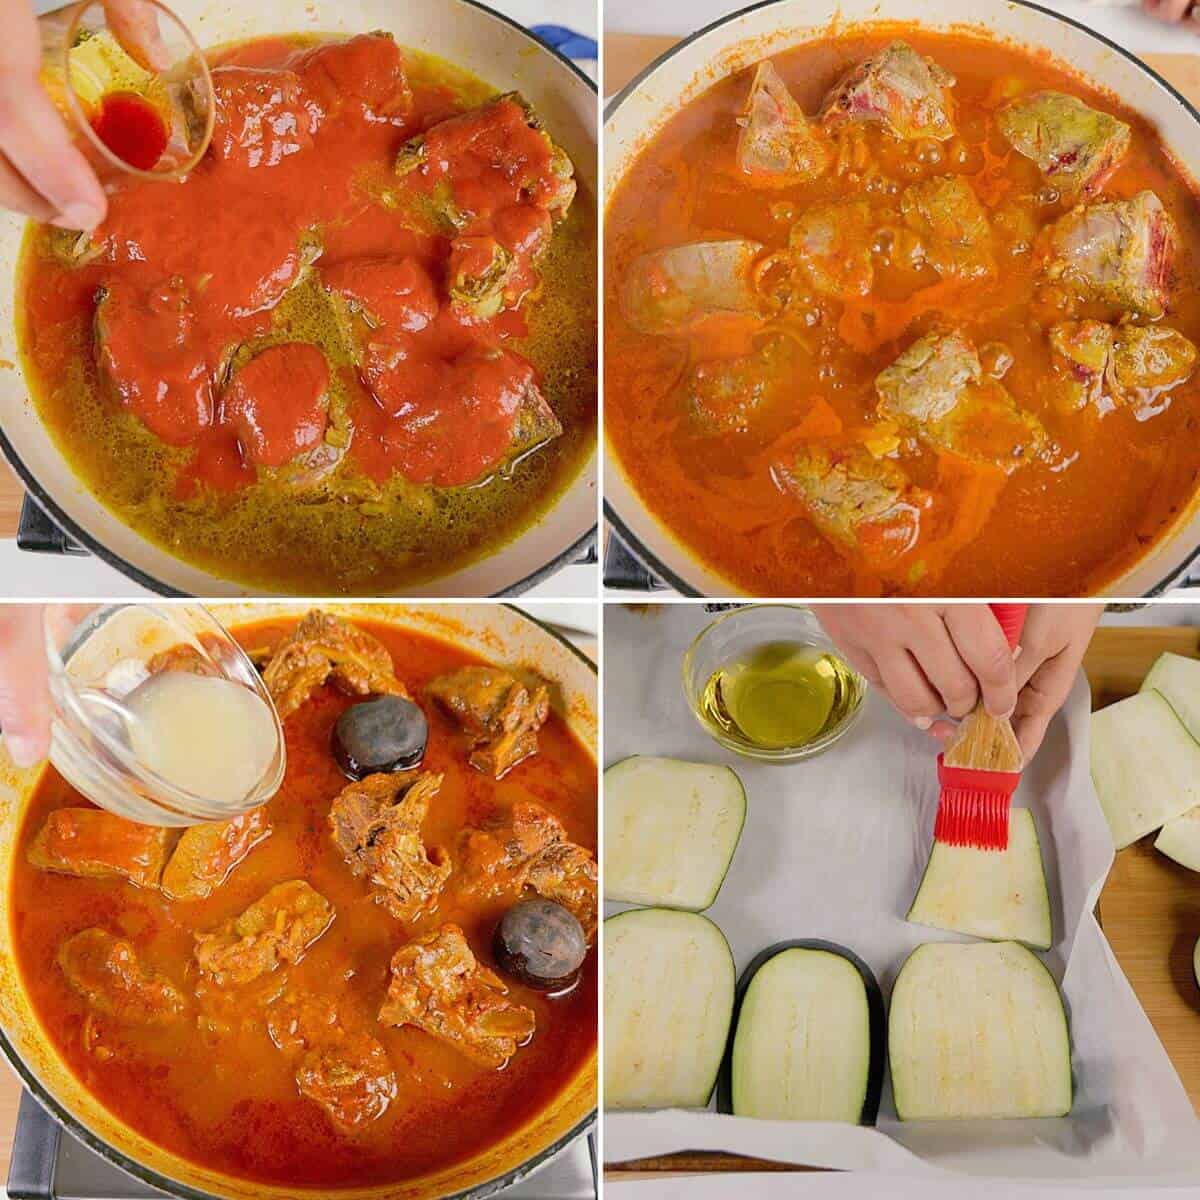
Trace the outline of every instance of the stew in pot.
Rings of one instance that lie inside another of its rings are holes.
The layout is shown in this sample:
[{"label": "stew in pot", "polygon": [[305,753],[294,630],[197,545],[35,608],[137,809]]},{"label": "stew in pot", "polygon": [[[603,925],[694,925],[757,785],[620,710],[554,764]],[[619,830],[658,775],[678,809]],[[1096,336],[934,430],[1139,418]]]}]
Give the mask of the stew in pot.
[{"label": "stew in pot", "polygon": [[871,594],[1057,595],[1094,592],[1142,556],[1193,503],[1197,471],[1200,220],[1195,193],[1147,121],[1051,59],[971,33],[941,35],[906,26],[872,26],[785,50],[717,83],[682,107],[642,149],[610,197],[606,220],[606,427],[614,455],[649,509],[697,556],[742,589],[762,595]]},{"label": "stew in pot", "polygon": [[134,1129],[176,1153],[233,1176],[299,1188],[364,1186],[402,1180],[462,1161],[512,1133],[551,1103],[594,1056],[596,1040],[596,764],[552,708],[544,681],[477,661],[448,643],[377,622],[349,622],[315,611],[301,621],[269,619],[234,631],[258,662],[284,721],[289,765],[282,788],[267,805],[235,820],[174,831],[140,826],[89,806],[49,767],[28,804],[11,882],[13,939],[21,981],[50,1040],[86,1089]]}]

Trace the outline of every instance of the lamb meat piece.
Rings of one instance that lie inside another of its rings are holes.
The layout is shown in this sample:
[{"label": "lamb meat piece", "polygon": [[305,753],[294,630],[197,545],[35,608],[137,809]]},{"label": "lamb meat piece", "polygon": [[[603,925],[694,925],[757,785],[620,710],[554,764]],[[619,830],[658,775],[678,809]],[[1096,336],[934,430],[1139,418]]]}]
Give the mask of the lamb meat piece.
[{"label": "lamb meat piece", "polygon": [[499,668],[487,666],[465,667],[435,679],[427,685],[427,692],[444,707],[474,740],[469,760],[472,766],[499,779],[526,758],[538,753],[537,732],[549,717],[549,689],[541,682],[531,689],[511,674]]},{"label": "lamb meat piece", "polygon": [[187,1007],[183,994],[166,978],[144,967],[139,961],[133,945],[100,927],[90,927],[75,934],[62,944],[57,957],[59,965],[72,988],[85,998],[91,1007],[120,1021],[141,1025],[162,1026],[179,1019]]},{"label": "lamb meat piece", "polygon": [[[444,230],[464,231],[474,221],[494,215],[499,209],[520,204],[534,204],[556,218],[565,218],[577,190],[573,166],[567,154],[551,140],[531,106],[516,92],[504,94],[477,108],[442,121],[405,143],[397,157],[395,171],[402,179],[415,178],[432,198],[435,217]],[[480,187],[479,180],[487,181],[488,187]]]},{"label": "lamb meat piece", "polygon": [[263,672],[263,679],[274,701],[281,720],[291,715],[320,687],[328,681],[348,695],[392,694],[408,698],[407,688],[395,677],[392,660],[387,650],[374,636],[334,615],[315,609],[309,612],[277,647]]},{"label": "lamb meat piece", "polygon": [[1049,447],[1049,438],[1037,417],[1018,408],[1010,395],[997,380],[984,376],[975,347],[959,332],[934,332],[915,341],[896,361],[877,376],[875,386],[879,399],[877,410],[881,417],[895,421],[932,445],[969,459],[997,465],[1008,474],[1044,452]]},{"label": "lamb meat piece", "polygon": [[214,822],[191,826],[184,832],[162,874],[161,889],[168,898],[175,900],[193,900],[206,898],[223,883],[231,871],[261,842],[270,835],[272,828],[264,805],[224,822]]},{"label": "lamb meat piece", "polygon": [[420,832],[431,801],[443,782],[443,775],[415,770],[370,775],[344,788],[331,804],[328,819],[333,838],[355,877],[365,877],[374,887],[378,898],[398,920],[411,921],[436,909],[440,892],[452,870],[448,855],[439,847],[425,847]]},{"label": "lamb meat piece", "polygon": [[752,283],[751,268],[764,247],[756,241],[736,238],[677,245],[645,253],[632,263],[620,292],[621,310],[630,324],[642,334],[673,334],[690,332],[710,321],[758,319],[758,295]]},{"label": "lamb meat piece", "polygon": [[790,232],[789,247],[803,267],[813,287],[821,294],[842,299],[862,298],[870,293],[874,282],[872,244],[875,221],[868,201],[851,199],[813,206],[805,211]]},{"label": "lamb meat piece", "polygon": [[756,68],[747,101],[739,122],[741,127],[737,142],[736,163],[752,186],[768,188],[792,187],[810,182],[821,176],[828,166],[829,156],[827,148],[787,88],[771,61],[763,60]]},{"label": "lamb meat piece", "polygon": [[139,887],[157,889],[175,836],[172,830],[136,823],[98,809],[67,807],[52,811],[27,850],[27,859],[35,868],[56,873],[92,878],[121,877]]},{"label": "lamb meat piece", "polygon": [[1175,241],[1175,227],[1155,193],[1144,190],[1132,199],[1079,206],[1042,231],[1038,251],[1046,278],[1065,282],[1085,298],[1151,318],[1161,317],[1167,301]]},{"label": "lamb meat piece", "polygon": [[773,472],[777,483],[802,503],[814,527],[834,544],[861,558],[874,569],[887,569],[915,547],[919,536],[922,512],[928,505],[927,495],[914,487],[902,469],[890,459],[873,457],[862,445],[838,447],[811,445],[802,449],[790,463],[776,465]]},{"label": "lamb meat piece", "polygon": [[236,164],[249,169],[272,168],[295,154],[311,148],[325,113],[303,86],[300,76],[293,70],[222,65],[211,70],[214,107],[214,127],[209,152],[219,161]]},{"label": "lamb meat piece", "polygon": [[1100,406],[1102,402],[1105,376],[1112,348],[1113,332],[1110,324],[1089,320],[1059,322],[1049,330],[1052,366],[1061,384],[1066,409],[1077,410],[1089,405]]},{"label": "lamb meat piece", "polygon": [[1067,199],[1094,196],[1129,148],[1131,131],[1128,125],[1107,113],[1091,108],[1073,95],[1047,90],[1016,99],[1003,108],[997,115],[998,128],[1013,148],[1036,164],[1046,179]]},{"label": "lamb meat piece", "polygon": [[221,672],[214,662],[203,654],[194,646],[184,642],[152,655],[146,662],[146,671],[149,676],[171,671],[213,677],[220,676]]},{"label": "lamb meat piece", "polygon": [[758,414],[764,410],[779,393],[791,362],[791,341],[776,337],[748,355],[702,361],[690,370],[684,384],[686,409],[699,430],[710,435],[742,434],[751,430]]},{"label": "lamb meat piece", "polygon": [[417,333],[425,329],[436,317],[439,307],[437,289],[426,267],[414,257],[357,257],[329,266],[321,265],[320,283],[334,302],[346,340],[356,349],[357,338],[351,328],[350,314],[360,315],[369,328],[398,332]]},{"label": "lamb meat piece", "polygon": [[267,1015],[267,1028],[273,1042],[282,1052],[296,1058],[296,1081],[299,1092],[319,1105],[338,1129],[348,1133],[382,1117],[397,1094],[397,1078],[382,1043],[354,1023],[344,1020],[335,1002],[328,997],[304,994],[287,996],[272,1005]]},{"label": "lamb meat piece", "polygon": [[1152,398],[1186,381],[1193,374],[1198,350],[1188,338],[1171,328],[1159,325],[1143,326],[1128,324],[1116,327],[1107,376],[1110,390],[1115,398],[1128,402],[1136,402]]},{"label": "lamb meat piece", "polygon": [[390,33],[375,31],[339,41],[325,42],[301,53],[292,64],[306,94],[330,117],[337,117],[352,104],[368,121],[401,124],[412,114],[413,96],[406,77],[401,50]]},{"label": "lamb meat piece", "polygon": [[529,205],[520,205],[498,212],[492,231],[457,237],[452,241],[447,266],[447,289],[455,312],[477,321],[490,319],[502,311],[518,309],[526,296],[537,289],[541,281],[535,267],[552,240],[552,220],[545,210]]},{"label": "lamb meat piece", "polygon": [[943,277],[969,281],[987,278],[995,274],[996,267],[991,247],[991,231],[986,214],[967,180],[959,175],[930,178],[910,185],[901,196],[901,210],[906,223],[920,239],[925,260]]},{"label": "lamb meat piece", "polygon": [[955,77],[931,60],[925,58],[903,41],[896,41],[852,69],[832,90],[823,104],[820,117],[827,125],[835,126],[849,122],[881,123],[894,136],[904,139],[931,138],[946,140],[954,135],[946,89],[954,85]]},{"label": "lamb meat piece", "polygon": [[566,831],[559,819],[539,805],[519,800],[508,813],[501,814],[480,828],[464,830],[460,842],[460,871],[466,888],[479,896],[493,898],[530,889],[568,908],[579,921],[590,941],[595,932],[598,910],[598,873],[594,854],[567,840]]},{"label": "lamb meat piece", "polygon": [[334,916],[331,904],[304,880],[297,879],[276,885],[237,917],[225,922],[213,932],[195,935],[195,957],[200,970],[221,987],[248,983],[276,969],[280,962],[298,963],[310,945],[327,930]]},{"label": "lamb meat piece", "polygon": [[389,991],[378,1017],[383,1024],[397,1027],[411,1025],[450,1044],[473,1061],[489,1069],[501,1070],[534,1033],[536,1023],[533,1011],[506,998],[509,989],[495,973],[478,962],[459,926],[447,923],[434,932],[402,946],[392,958]]},{"label": "lamb meat piece", "polygon": [[560,841],[552,844],[530,862],[527,880],[527,886],[544,898],[560,904],[574,915],[579,922],[589,943],[594,938],[598,921],[598,869],[595,857],[581,846],[565,841]]},{"label": "lamb meat piece", "polygon": [[96,364],[102,388],[120,405],[133,411],[150,432],[170,446],[191,445],[214,422],[214,395],[208,354],[200,336],[190,292],[181,280],[171,280],[145,290],[129,281],[116,280],[101,287],[93,324]]}]

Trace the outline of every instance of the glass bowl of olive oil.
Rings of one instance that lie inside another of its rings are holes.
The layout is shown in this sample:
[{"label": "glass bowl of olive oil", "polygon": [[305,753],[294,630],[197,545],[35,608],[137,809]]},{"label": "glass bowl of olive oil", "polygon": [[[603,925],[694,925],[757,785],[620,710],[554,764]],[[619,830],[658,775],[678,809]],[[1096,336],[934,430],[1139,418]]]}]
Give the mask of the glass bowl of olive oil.
[{"label": "glass bowl of olive oil", "polygon": [[698,635],[684,656],[682,667],[684,693],[697,720],[715,741],[742,756],[778,763],[799,761],[823,752],[846,734],[861,716],[867,681],[842,658],[809,609],[792,604],[748,605],[719,616]]}]

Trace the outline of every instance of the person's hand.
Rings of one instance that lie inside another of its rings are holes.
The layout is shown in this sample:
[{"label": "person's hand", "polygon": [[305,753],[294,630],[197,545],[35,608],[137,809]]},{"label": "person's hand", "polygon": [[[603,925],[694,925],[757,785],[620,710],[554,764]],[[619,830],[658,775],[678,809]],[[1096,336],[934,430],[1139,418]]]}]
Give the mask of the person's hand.
[{"label": "person's hand", "polygon": [[1065,702],[1093,633],[1103,611],[1103,604],[1039,604],[1030,606],[1020,641],[1016,664],[1019,693],[1012,724],[1027,763],[1040,746],[1050,720]]},{"label": "person's hand", "polygon": [[[886,604],[819,605],[814,609],[825,630],[852,666],[881,691],[904,716],[922,729],[935,731],[935,721],[945,713],[958,720],[972,711],[981,698],[988,712],[997,717],[1010,716],[1017,702],[1018,682],[1013,657],[998,623],[986,604]],[[946,722],[937,723],[936,733],[941,736],[954,728]]]},{"label": "person's hand", "polygon": [[76,148],[60,115],[40,83],[41,45],[39,30],[27,0],[0,0],[0,158],[0,206],[68,229],[90,231],[103,221],[107,208],[106,195],[85,156]]},{"label": "person's hand", "polygon": [[1194,0],[1142,0],[1142,9],[1148,14],[1160,20],[1170,23],[1178,23],[1191,16]]},{"label": "person's hand", "polygon": [[0,604],[0,730],[12,761],[17,767],[30,767],[45,757],[49,751],[51,711],[43,633],[43,605],[29,604]]}]

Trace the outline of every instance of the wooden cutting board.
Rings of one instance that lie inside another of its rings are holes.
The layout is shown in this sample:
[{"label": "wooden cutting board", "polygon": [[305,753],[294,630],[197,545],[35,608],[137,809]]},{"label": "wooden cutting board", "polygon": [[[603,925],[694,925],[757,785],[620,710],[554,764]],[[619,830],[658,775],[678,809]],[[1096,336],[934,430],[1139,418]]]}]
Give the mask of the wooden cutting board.
[{"label": "wooden cutting board", "polygon": [[[1192,952],[1200,932],[1200,875],[1180,867],[1154,850],[1151,836],[1119,853],[1101,896],[1098,913],[1105,935],[1200,1114],[1200,990],[1192,973]],[[1135,693],[1158,654],[1168,650],[1200,659],[1200,629],[1161,627],[1133,628],[1101,627],[1094,636],[1083,663],[1091,689],[1094,710]],[[789,1165],[767,1163],[734,1155],[688,1153],[641,1160],[634,1166],[607,1167],[606,1177],[622,1180],[670,1172],[683,1174],[718,1171],[795,1170]]]}]

